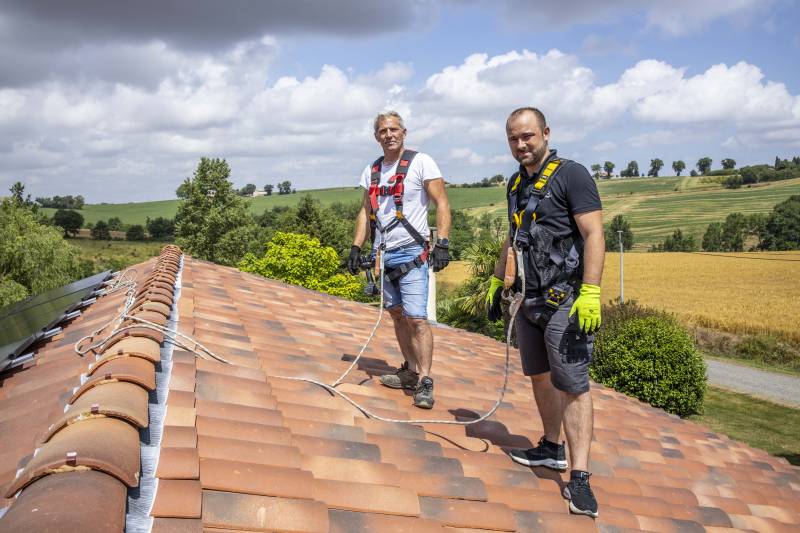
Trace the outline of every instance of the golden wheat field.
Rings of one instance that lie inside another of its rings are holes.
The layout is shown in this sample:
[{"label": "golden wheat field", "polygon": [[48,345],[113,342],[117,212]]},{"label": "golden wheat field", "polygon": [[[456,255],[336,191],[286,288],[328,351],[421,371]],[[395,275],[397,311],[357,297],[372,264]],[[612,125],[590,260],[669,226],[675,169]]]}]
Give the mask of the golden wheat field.
[{"label": "golden wheat field", "polygon": [[[641,304],[666,310],[678,315],[687,322],[735,333],[777,333],[800,342],[797,318],[800,314],[800,252],[726,253],[715,254],[685,253],[624,253],[624,299],[635,299]],[[601,294],[604,302],[619,297],[619,253],[607,253]]]},{"label": "golden wheat field", "polygon": [[[800,251],[787,252],[729,253],[704,254],[700,253],[624,253],[624,299],[636,299],[640,304],[673,312],[685,322],[736,333],[776,333],[800,343],[800,331],[797,320],[800,315]],[[602,286],[603,303],[619,297],[619,253],[607,253]],[[453,284],[469,275],[468,269],[459,261],[441,273],[444,283]]]}]

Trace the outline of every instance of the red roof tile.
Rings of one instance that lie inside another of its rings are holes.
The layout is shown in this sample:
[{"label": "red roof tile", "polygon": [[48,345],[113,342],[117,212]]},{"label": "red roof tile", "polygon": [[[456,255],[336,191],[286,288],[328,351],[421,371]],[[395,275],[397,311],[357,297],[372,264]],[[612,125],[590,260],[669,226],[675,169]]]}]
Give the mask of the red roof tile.
[{"label": "red roof tile", "polygon": [[[532,446],[543,430],[530,395],[530,385],[512,355],[510,383],[502,405],[490,420],[470,426],[389,424],[365,418],[359,410],[321,388],[285,376],[304,376],[332,382],[348,367],[376,317],[375,309],[186,257],[182,274],[178,328],[234,364],[201,358],[180,348],[173,349],[153,511],[153,531],[438,531],[731,531],[735,530],[788,531],[800,528],[800,472],[783,461],[593,383],[596,428],[591,461],[592,483],[601,506],[599,519],[570,515],[560,492],[563,476],[542,468],[527,469],[507,459],[508,447]],[[69,428],[103,420],[134,428],[142,425],[141,397],[152,384],[161,353],[141,327],[115,345],[125,347],[122,355],[106,345],[107,361],[89,378],[105,384],[85,390],[71,410],[85,417],[65,416],[64,407],[94,358],[77,356],[70,345],[117,314],[125,296],[120,292],[102,297],[58,337],[42,347],[33,363],[3,379],[0,389],[0,432],[20,436],[0,446],[0,483],[10,486],[18,467],[47,460],[46,448],[29,458],[50,425],[61,427],[47,447]],[[433,418],[468,421],[494,404],[502,378],[503,347],[490,339],[441,326],[435,329],[436,347],[433,372],[438,400],[431,413],[415,410],[407,393],[380,387],[375,376],[391,371],[401,358],[388,317],[357,367],[337,389],[372,411],[393,418]],[[138,317],[167,317],[178,264],[170,247],[160,259],[141,266]],[[64,477],[91,474],[125,487],[116,477],[93,471],[48,475],[27,486],[0,522],[0,531],[38,488]],[[116,392],[94,409],[119,418],[92,418],[92,398],[121,387],[140,387],[134,410]],[[92,467],[125,470],[122,456],[93,462]],[[111,380],[105,380],[104,367],[112,368]],[[106,430],[96,432],[101,443]]]}]

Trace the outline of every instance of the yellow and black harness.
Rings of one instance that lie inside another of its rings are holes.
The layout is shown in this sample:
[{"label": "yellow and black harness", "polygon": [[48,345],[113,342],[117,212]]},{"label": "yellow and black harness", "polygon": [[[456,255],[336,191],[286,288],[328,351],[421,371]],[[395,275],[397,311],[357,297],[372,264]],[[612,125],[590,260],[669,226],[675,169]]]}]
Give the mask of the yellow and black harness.
[{"label": "yellow and black harness", "polygon": [[[537,209],[551,187],[559,172],[572,161],[558,158],[553,151],[545,162],[538,177],[531,187],[527,200],[525,200],[526,187],[520,171],[511,177],[507,193],[509,222],[511,226],[513,243],[515,247],[528,257],[532,267],[536,268],[542,282],[542,271],[548,269],[556,273],[546,277],[545,286],[540,286],[546,305],[551,309],[550,316],[572,293],[572,283],[579,268],[580,254],[574,242],[568,242],[569,249],[565,250],[550,239],[544,240],[539,237],[546,231],[536,231]],[[517,204],[520,198],[524,203],[523,208]]]}]

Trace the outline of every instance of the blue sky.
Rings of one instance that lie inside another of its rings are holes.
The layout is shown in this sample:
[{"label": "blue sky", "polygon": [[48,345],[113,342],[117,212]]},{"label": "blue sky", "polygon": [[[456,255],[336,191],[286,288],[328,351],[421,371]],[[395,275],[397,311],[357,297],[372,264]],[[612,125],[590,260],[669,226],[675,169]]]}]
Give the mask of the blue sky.
[{"label": "blue sky", "polygon": [[150,0],[124,5],[96,0],[77,0],[65,8],[61,2],[9,0],[0,9],[0,188],[21,179],[33,195],[83,194],[91,203],[169,199],[183,178],[190,175],[201,156],[227,158],[236,185],[275,183],[289,178],[298,189],[355,184],[362,167],[378,154],[370,129],[375,112],[394,107],[406,116],[409,145],[432,154],[450,181],[461,182],[515,170],[504,139],[503,122],[509,111],[521,105],[536,105],[544,111],[552,128],[551,146],[588,166],[610,160],[620,169],[633,159],[645,170],[656,156],[667,163],[682,158],[690,168],[700,157],[733,158],[741,165],[800,155],[800,5],[791,0],[681,0],[537,1],[417,0],[405,3],[307,0],[297,2],[174,0],[168,5]]}]

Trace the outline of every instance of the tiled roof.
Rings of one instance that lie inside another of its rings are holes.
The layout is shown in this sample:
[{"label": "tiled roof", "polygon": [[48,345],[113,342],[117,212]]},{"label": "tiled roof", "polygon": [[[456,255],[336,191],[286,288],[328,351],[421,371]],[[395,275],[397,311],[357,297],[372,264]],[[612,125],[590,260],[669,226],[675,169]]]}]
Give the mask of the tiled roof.
[{"label": "tiled roof", "polygon": [[[492,419],[470,426],[390,424],[368,419],[345,401],[312,384],[278,377],[300,376],[331,383],[348,367],[376,320],[377,309],[185,257],[177,303],[179,331],[193,337],[232,364],[198,358],[180,347],[173,350],[156,476],[158,482],[152,509],[153,531],[433,532],[472,531],[797,531],[800,527],[800,470],[779,459],[594,384],[595,430],[591,461],[592,485],[601,507],[599,519],[570,515],[560,492],[562,476],[545,469],[523,467],[507,459],[506,448],[531,446],[541,436],[542,427],[531,398],[530,384],[512,353],[512,374],[504,401]],[[106,349],[102,365],[73,353],[72,344],[119,312],[125,296],[118,293],[103,297],[38,352],[29,366],[4,379],[0,393],[0,479],[9,509],[0,521],[0,531],[36,530],[53,523],[68,531],[117,531],[124,527],[128,488],[136,485],[139,472],[139,436],[147,431],[146,400],[154,401],[154,376],[161,367],[157,342],[151,329],[138,331]],[[469,420],[491,408],[503,379],[504,346],[488,338],[443,326],[434,327],[436,403],[432,412],[416,410],[405,393],[379,386],[375,377],[402,361],[388,316],[358,366],[338,389],[382,417]],[[177,271],[176,249],[167,248],[160,259],[139,266],[142,311],[152,321],[167,318]],[[155,268],[164,282],[145,281]]]}]

